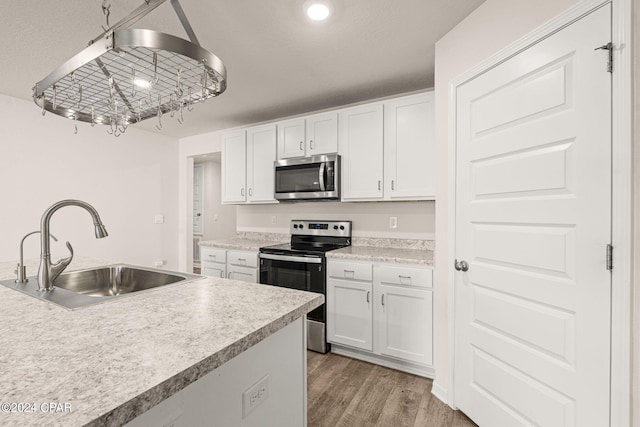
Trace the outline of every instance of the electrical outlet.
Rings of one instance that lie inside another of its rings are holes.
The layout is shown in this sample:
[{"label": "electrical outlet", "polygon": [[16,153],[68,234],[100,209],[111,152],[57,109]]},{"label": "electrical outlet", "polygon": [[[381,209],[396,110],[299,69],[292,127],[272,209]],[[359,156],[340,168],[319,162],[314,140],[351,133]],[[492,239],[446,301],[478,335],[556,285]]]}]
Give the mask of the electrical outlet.
[{"label": "electrical outlet", "polygon": [[161,267],[165,265],[165,261],[163,260],[158,260],[154,261],[154,266],[157,267]]},{"label": "electrical outlet", "polygon": [[389,217],[389,228],[393,229],[397,228],[397,217]]},{"label": "electrical outlet", "polygon": [[277,217],[276,215],[272,215],[271,218],[271,224],[273,225],[277,224]]},{"label": "electrical outlet", "polygon": [[266,375],[243,393],[243,418],[247,417],[250,413],[267,399],[269,395],[269,379],[268,375]]},{"label": "electrical outlet", "polygon": [[158,215],[155,215],[154,220],[155,224],[163,224],[164,222],[164,216],[160,214],[156,214]]}]

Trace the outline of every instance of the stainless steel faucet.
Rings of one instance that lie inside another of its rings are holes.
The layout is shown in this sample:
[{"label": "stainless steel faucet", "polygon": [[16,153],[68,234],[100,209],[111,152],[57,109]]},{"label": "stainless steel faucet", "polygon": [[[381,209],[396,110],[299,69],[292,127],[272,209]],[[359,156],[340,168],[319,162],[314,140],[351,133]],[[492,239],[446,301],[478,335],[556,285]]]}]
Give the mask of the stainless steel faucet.
[{"label": "stainless steel faucet", "polygon": [[78,200],[63,200],[54,204],[45,211],[41,219],[40,231],[41,243],[41,257],[38,272],[38,285],[40,291],[51,291],[53,288],[53,282],[64,270],[70,263],[73,258],[73,250],[69,242],[65,242],[70,252],[70,256],[62,259],[52,265],[50,258],[50,220],[54,212],[65,206],[77,206],[86,209],[92,217],[95,229],[95,234],[96,238],[103,238],[109,236],[96,210],[92,206],[85,202]]}]

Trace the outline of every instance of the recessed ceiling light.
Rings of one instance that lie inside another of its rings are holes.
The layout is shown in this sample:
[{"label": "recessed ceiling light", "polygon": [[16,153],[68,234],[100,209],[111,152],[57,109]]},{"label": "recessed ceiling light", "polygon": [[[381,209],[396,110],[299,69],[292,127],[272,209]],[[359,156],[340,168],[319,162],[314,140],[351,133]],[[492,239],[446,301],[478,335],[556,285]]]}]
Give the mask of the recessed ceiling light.
[{"label": "recessed ceiling light", "polygon": [[328,18],[331,12],[330,8],[326,3],[313,3],[308,6],[307,10],[307,14],[310,19],[317,21],[322,21]]}]

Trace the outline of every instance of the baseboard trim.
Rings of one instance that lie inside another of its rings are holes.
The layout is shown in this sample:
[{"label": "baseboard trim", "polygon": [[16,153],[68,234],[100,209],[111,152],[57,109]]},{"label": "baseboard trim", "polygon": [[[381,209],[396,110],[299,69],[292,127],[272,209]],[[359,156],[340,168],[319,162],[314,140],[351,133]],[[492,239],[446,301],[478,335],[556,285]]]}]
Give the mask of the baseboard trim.
[{"label": "baseboard trim", "polygon": [[435,378],[435,371],[433,367],[400,360],[384,356],[374,354],[364,351],[333,344],[331,346],[331,352],[336,354],[345,356],[397,370],[424,377],[431,379]]},{"label": "baseboard trim", "polygon": [[434,380],[432,387],[431,393],[437,398],[444,403],[450,406],[447,397],[448,396],[447,389],[445,388],[440,384]]}]

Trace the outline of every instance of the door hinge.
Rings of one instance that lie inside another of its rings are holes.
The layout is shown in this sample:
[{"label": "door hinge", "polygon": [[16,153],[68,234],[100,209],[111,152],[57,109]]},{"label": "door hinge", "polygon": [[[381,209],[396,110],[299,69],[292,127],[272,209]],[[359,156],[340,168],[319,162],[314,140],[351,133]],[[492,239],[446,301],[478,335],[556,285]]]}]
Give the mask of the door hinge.
[{"label": "door hinge", "polygon": [[607,244],[606,251],[606,269],[608,270],[612,270],[613,266],[613,247],[611,244]]},{"label": "door hinge", "polygon": [[593,50],[607,50],[608,52],[607,72],[611,73],[613,72],[613,55],[614,47],[612,42],[610,42],[602,46],[596,48]]}]

